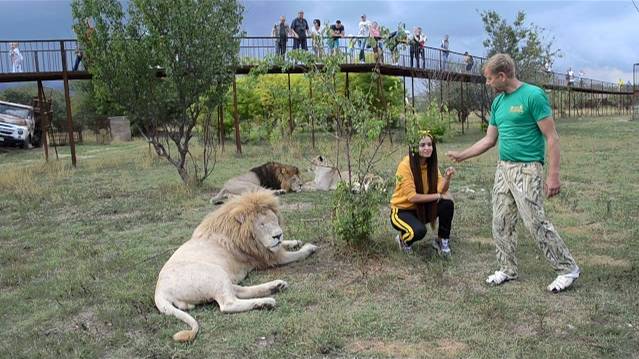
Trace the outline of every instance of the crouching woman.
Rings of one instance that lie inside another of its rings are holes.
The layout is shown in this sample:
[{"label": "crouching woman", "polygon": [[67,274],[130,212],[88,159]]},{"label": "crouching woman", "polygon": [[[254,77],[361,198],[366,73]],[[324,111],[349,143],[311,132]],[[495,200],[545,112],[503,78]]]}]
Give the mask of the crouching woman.
[{"label": "crouching woman", "polygon": [[433,246],[440,254],[447,255],[451,253],[449,242],[451,227],[454,211],[454,204],[447,192],[452,177],[456,172],[453,167],[447,168],[443,177],[438,167],[436,144],[430,131],[420,131],[420,140],[417,148],[410,146],[408,156],[404,157],[398,166],[396,174],[396,186],[390,202],[391,208],[391,222],[394,228],[401,233],[394,238],[400,249],[405,253],[412,253],[412,244],[424,238],[426,234],[426,224],[430,224],[434,228],[435,219],[439,218],[438,237],[432,241]]}]

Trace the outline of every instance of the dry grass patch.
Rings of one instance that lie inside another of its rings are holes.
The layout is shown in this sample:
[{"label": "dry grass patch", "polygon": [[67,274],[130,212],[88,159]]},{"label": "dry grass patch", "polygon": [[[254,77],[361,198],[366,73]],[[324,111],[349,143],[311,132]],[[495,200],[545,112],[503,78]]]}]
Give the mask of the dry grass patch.
[{"label": "dry grass patch", "polygon": [[419,358],[423,357],[430,358],[457,358],[469,349],[465,343],[450,339],[439,339],[434,343],[408,343],[400,341],[364,340],[357,340],[348,344],[345,349],[351,353],[361,355],[369,355],[378,354],[393,358]]},{"label": "dry grass patch", "polygon": [[495,244],[493,238],[486,237],[472,236],[471,237],[465,238],[464,237],[464,241],[477,244],[494,246]]},{"label": "dry grass patch", "polygon": [[630,269],[632,266],[630,262],[626,259],[616,259],[612,257],[605,255],[590,255],[592,256],[581,257],[579,261],[584,262],[591,266],[602,266],[619,268],[626,269]]}]

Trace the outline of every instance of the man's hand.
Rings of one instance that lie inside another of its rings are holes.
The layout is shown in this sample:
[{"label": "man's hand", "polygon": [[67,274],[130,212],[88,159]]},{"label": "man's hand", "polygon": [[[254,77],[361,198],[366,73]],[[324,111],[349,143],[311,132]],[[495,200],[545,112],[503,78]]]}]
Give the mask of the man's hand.
[{"label": "man's hand", "polygon": [[552,197],[560,193],[560,189],[561,185],[560,183],[559,176],[557,176],[549,175],[544,186],[544,189],[545,193],[548,198]]},{"label": "man's hand", "polygon": [[461,156],[461,151],[448,151],[446,154],[451,161],[456,162],[456,163],[461,162],[464,160]]}]

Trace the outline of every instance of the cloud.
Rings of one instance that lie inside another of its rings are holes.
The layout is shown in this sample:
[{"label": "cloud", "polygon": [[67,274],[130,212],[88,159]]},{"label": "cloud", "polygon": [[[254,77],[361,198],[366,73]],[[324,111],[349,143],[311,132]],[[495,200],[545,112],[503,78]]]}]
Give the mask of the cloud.
[{"label": "cloud", "polygon": [[633,76],[632,71],[624,71],[617,68],[608,66],[602,67],[586,67],[582,70],[585,72],[585,77],[588,78],[617,83],[619,79],[622,79],[624,82],[629,81],[632,83]]}]

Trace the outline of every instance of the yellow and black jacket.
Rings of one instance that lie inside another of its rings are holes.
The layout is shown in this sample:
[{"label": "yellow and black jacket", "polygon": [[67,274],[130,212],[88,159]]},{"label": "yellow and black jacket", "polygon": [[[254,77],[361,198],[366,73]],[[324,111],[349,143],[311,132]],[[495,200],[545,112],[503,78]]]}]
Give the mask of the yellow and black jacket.
[{"label": "yellow and black jacket", "polygon": [[[408,200],[417,194],[415,187],[413,175],[410,166],[410,160],[407,154],[402,160],[398,166],[396,174],[396,186],[390,202],[391,208],[404,209],[416,209],[416,206]],[[422,164],[421,168],[422,182],[424,185],[424,194],[428,193],[428,189],[427,166]],[[442,194],[443,178],[438,168],[437,192]]]}]

